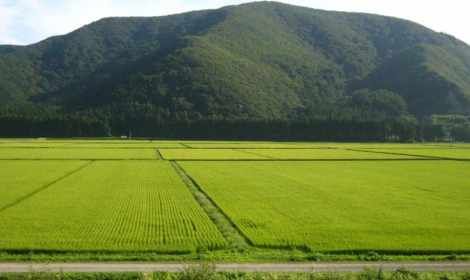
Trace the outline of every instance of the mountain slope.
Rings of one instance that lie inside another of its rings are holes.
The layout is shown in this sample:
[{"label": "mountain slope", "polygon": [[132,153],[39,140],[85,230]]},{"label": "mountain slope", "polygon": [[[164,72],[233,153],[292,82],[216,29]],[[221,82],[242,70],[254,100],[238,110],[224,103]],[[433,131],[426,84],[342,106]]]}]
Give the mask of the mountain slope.
[{"label": "mountain slope", "polygon": [[341,110],[352,92],[363,89],[392,91],[404,98],[410,112],[417,116],[453,113],[464,114],[470,112],[470,47],[448,35],[436,33],[422,26],[403,20],[373,15],[322,11],[271,2],[258,2],[214,10],[151,18],[107,18],[91,24],[64,36],[53,37],[37,44],[24,47],[0,46],[0,103],[12,107],[30,104],[55,107],[66,112],[94,111],[106,115],[120,113],[119,118],[132,118],[136,114],[154,115],[161,119],[269,119],[322,118],[329,112]]},{"label": "mountain slope", "polygon": [[382,64],[367,78],[362,82],[362,86],[366,86],[370,88],[383,89],[383,88],[398,92],[407,100],[411,111],[418,115],[424,115],[457,113],[468,112],[468,105],[470,101],[470,96],[467,89],[470,89],[470,76],[468,75],[470,68],[465,64],[465,60],[461,60],[458,56],[441,46],[440,45],[418,45],[405,50],[395,56]]}]

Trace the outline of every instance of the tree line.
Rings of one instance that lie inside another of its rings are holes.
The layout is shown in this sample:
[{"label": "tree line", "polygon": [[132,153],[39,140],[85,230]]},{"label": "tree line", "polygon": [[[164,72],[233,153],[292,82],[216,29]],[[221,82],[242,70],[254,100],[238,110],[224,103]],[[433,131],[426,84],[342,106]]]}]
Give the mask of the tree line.
[{"label": "tree line", "polygon": [[369,141],[392,142],[431,141],[470,141],[470,126],[461,126],[450,129],[442,124],[434,124],[430,122],[418,122],[405,118],[374,121],[375,120],[341,120],[329,119],[296,121],[292,120],[182,120],[164,121],[154,118],[110,119],[76,115],[66,115],[28,118],[24,116],[0,115],[0,137],[120,137],[118,136],[170,139],[268,140],[344,141]]},{"label": "tree line", "polygon": [[72,110],[50,105],[25,104],[12,106],[0,105],[0,137],[117,137],[122,136],[175,139],[220,139],[249,140],[297,140],[320,141],[377,141],[386,142],[439,141],[470,141],[470,117],[459,115],[440,115],[418,119],[408,113],[406,102],[396,93],[384,90],[375,90],[361,89],[339,99],[335,103],[309,104],[293,112],[289,118],[278,118],[268,119],[251,116],[241,117],[228,114],[202,114],[198,110],[172,108],[157,104],[130,102],[80,110]]}]

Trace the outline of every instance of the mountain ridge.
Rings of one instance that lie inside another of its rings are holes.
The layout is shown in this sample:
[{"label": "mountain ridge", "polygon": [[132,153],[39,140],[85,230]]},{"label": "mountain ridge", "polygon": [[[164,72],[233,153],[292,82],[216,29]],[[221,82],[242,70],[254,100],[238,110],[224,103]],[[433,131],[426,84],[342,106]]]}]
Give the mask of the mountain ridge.
[{"label": "mountain ridge", "polygon": [[[328,11],[301,7],[269,1],[263,1],[214,9],[157,17],[136,17],[104,18],[62,36],[56,36],[28,46],[0,46],[0,103],[10,109],[33,106],[46,107],[68,113],[90,112],[110,118],[117,112],[123,112],[121,118],[133,118],[133,114],[149,114],[163,120],[182,119],[315,119],[341,115],[345,118],[361,118],[364,114],[353,113],[361,109],[381,118],[395,117],[398,113],[422,118],[436,114],[468,114],[470,110],[470,46],[450,35],[435,32],[411,21],[371,14]],[[358,105],[353,100],[357,91],[370,98],[392,100],[404,99],[407,109],[389,113],[378,112],[372,100]],[[365,94],[363,90],[386,93],[397,97],[391,98],[375,94]]]}]

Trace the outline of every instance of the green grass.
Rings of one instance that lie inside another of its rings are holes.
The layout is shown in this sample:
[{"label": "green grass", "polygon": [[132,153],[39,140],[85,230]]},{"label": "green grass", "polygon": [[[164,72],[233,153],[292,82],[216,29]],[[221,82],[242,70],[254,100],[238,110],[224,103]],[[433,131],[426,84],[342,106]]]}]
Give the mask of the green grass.
[{"label": "green grass", "polygon": [[169,160],[245,160],[262,159],[266,159],[266,157],[238,150],[226,149],[160,149],[160,153],[161,153],[164,159]]},{"label": "green grass", "polygon": [[276,247],[305,247],[317,251],[374,251],[403,252],[470,251],[470,191],[468,180],[470,173],[470,163],[449,161],[388,161],[381,162],[259,162],[255,164],[243,162],[181,162],[182,166],[249,239],[257,246]]},{"label": "green grass", "polygon": [[367,269],[361,272],[357,272],[353,273],[349,272],[291,272],[277,273],[255,272],[248,273],[240,272],[216,272],[212,265],[208,264],[193,268],[189,268],[179,273],[165,273],[159,272],[154,274],[154,279],[177,280],[267,280],[356,280],[442,280],[446,279],[459,280],[468,280],[470,277],[470,273],[466,272],[416,272],[404,269],[400,269],[393,271],[389,271],[385,272],[380,270]]},{"label": "green grass", "polygon": [[45,186],[53,182],[58,178],[78,168],[84,164],[84,162],[78,161],[4,161],[0,161],[0,209],[1,209],[15,203]]},{"label": "green grass", "polygon": [[240,280],[310,280],[314,279],[323,280],[445,280],[468,280],[470,276],[469,272],[414,272],[403,269],[387,272],[376,270],[366,270],[362,272],[351,273],[345,272],[338,273],[326,272],[314,272],[306,273],[296,272],[272,273],[254,272],[250,273],[240,272],[216,272],[211,264],[204,264],[199,266],[188,268],[180,272],[170,273],[166,272],[144,273],[73,273],[53,273],[49,272],[43,273],[38,272],[20,273],[0,273],[0,280],[135,280],[139,279],[146,280]]},{"label": "green grass", "polygon": [[[193,198],[191,194],[169,163],[157,161],[98,161],[14,206],[0,212],[0,248],[19,250],[89,250],[93,251],[110,250],[125,250],[175,252],[187,252],[202,248],[215,248],[225,246],[225,241],[215,226]],[[42,169],[32,169],[28,172],[40,173]]]},{"label": "green grass", "polygon": [[147,280],[142,273],[134,272],[126,272],[104,273],[105,272],[97,273],[75,273],[59,272],[55,273],[51,272],[35,272],[31,271],[26,273],[0,273],[0,280]]},{"label": "green grass", "polygon": [[245,151],[259,155],[270,159],[297,160],[343,160],[352,159],[356,160],[365,159],[409,159],[420,158],[415,156],[397,155],[367,152],[354,151],[339,149],[246,149]]},{"label": "green grass", "polygon": [[117,148],[113,149],[79,148],[72,148],[68,149],[58,148],[40,148],[36,149],[28,148],[0,148],[0,159],[32,159],[37,160],[50,159],[54,159],[58,160],[63,159],[81,159],[85,160],[100,159],[157,159],[156,154],[156,149],[135,149]]}]

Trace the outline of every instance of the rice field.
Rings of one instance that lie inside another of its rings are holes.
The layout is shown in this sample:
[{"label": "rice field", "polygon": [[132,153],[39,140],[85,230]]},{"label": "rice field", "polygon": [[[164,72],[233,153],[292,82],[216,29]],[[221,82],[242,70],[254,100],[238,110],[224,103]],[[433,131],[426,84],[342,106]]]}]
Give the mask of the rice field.
[{"label": "rice field", "polygon": [[160,149],[159,151],[164,159],[169,160],[254,160],[267,159],[264,156],[252,153],[246,150],[222,149]]},{"label": "rice field", "polygon": [[264,158],[286,160],[363,160],[386,159],[416,159],[420,156],[377,153],[374,151],[355,151],[340,149],[246,149],[244,151],[264,157]]},{"label": "rice field", "polygon": [[0,149],[3,148],[101,148],[121,149],[124,148],[128,149],[165,148],[181,148],[185,146],[175,141],[147,141],[131,140],[133,141],[125,140],[61,140],[28,140],[30,141],[22,140],[16,140],[10,141],[0,140]]},{"label": "rice field", "polygon": [[351,162],[259,162],[255,165],[242,162],[186,162],[180,163],[186,171],[229,217],[254,245],[266,247],[307,247],[316,251],[365,251],[369,250],[384,251],[451,251],[470,250],[470,163],[449,161],[418,161],[414,162],[390,161],[380,163],[355,161]]},{"label": "rice field", "polygon": [[0,139],[0,258],[6,250],[25,252],[90,252],[91,256],[105,252],[148,252],[158,254],[191,254],[197,256],[200,251],[219,252],[223,256],[238,248],[238,239],[247,244],[244,250],[254,250],[255,254],[275,249],[286,255],[296,251],[348,254],[373,251],[394,254],[420,254],[447,253],[464,254],[470,250],[470,145],[445,143],[409,144],[272,142],[260,141],[199,141],[72,139]]},{"label": "rice field", "polygon": [[193,251],[199,248],[216,248],[224,246],[225,241],[215,226],[193,198],[189,191],[168,163],[156,161],[101,161],[91,163],[85,168],[27,199],[19,204],[1,211],[0,216],[0,248],[5,249],[40,250],[150,250],[166,252],[176,252]]},{"label": "rice field", "polygon": [[95,148],[102,149],[106,148],[113,149],[147,149],[168,148],[183,148],[184,146],[179,143],[174,142],[153,142],[121,143],[88,143],[68,143],[61,147],[70,148]]},{"label": "rice field", "polygon": [[4,160],[7,159],[11,160],[15,159],[40,160],[85,160],[102,159],[100,160],[109,159],[123,160],[146,159],[156,159],[156,149],[141,149],[137,148],[133,149],[105,148],[98,149],[90,148],[17,148],[0,148],[0,159]]},{"label": "rice field", "polygon": [[459,144],[441,143],[375,143],[322,143],[322,145],[334,148],[353,149],[428,149],[449,148],[453,148],[457,146],[453,146]]},{"label": "rice field", "polygon": [[390,154],[371,151],[353,151],[344,149],[324,148],[301,149],[297,148],[282,149],[270,148],[260,148],[256,149],[252,148],[237,149],[221,148],[206,149],[200,148],[194,149],[160,149],[161,156],[167,160],[232,160],[284,160],[363,160],[386,159],[418,159],[423,157],[415,155],[408,155]]},{"label": "rice field", "polygon": [[22,199],[32,194],[36,191],[52,183],[59,178],[75,170],[84,164],[82,161],[68,161],[64,162],[60,161],[0,161],[0,188],[1,192],[0,201],[0,209],[1,209]]},{"label": "rice field", "polygon": [[189,148],[204,149],[238,149],[242,148],[257,149],[279,149],[302,148],[321,148],[326,146],[322,144],[318,144],[295,142],[231,142],[199,143],[190,142],[186,143]]},{"label": "rice field", "polygon": [[470,149],[460,148],[439,148],[437,149],[379,149],[374,151],[386,153],[393,153],[405,155],[419,156],[439,158],[452,159],[457,159],[470,160]]}]

